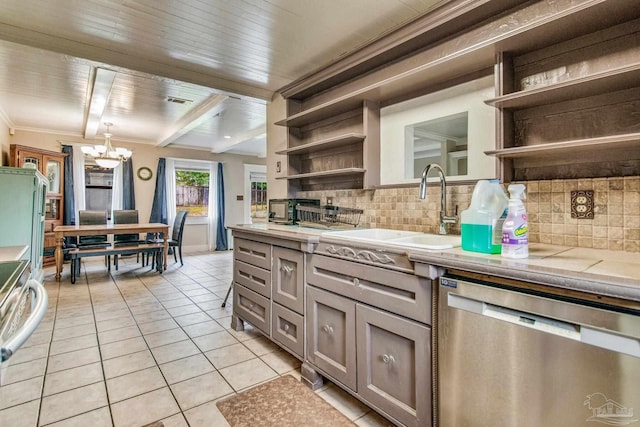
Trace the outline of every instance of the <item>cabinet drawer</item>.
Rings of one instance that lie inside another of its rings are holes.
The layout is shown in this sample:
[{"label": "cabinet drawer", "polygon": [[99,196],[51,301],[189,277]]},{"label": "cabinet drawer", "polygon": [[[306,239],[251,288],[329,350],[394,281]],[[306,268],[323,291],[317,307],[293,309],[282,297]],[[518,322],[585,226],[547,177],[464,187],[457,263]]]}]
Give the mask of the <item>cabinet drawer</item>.
[{"label": "cabinet drawer", "polygon": [[236,260],[234,264],[234,281],[268,298],[271,298],[271,272],[244,262]]},{"label": "cabinet drawer", "polygon": [[266,334],[270,336],[270,301],[262,296],[248,289],[241,285],[234,285],[234,314],[261,330]]},{"label": "cabinet drawer", "polygon": [[270,271],[271,265],[271,245],[259,242],[236,238],[234,241],[234,258]]},{"label": "cabinet drawer", "polygon": [[306,277],[307,283],[354,299],[427,324],[431,324],[431,280],[413,275],[315,254],[310,254],[307,258],[307,268]]},{"label": "cabinet drawer", "polygon": [[309,362],[337,381],[355,391],[356,387],[356,355],[355,332],[355,301],[311,287],[307,287],[307,300],[306,322],[307,350],[306,357]]},{"label": "cabinet drawer", "polygon": [[300,315],[276,303],[272,304],[272,337],[275,341],[284,346],[302,358],[304,357],[304,318]]},{"label": "cabinet drawer", "polygon": [[370,403],[408,426],[431,426],[431,329],[423,325],[361,304],[356,304],[357,346],[358,394]]},{"label": "cabinet drawer", "polygon": [[304,254],[298,251],[277,247],[273,247],[272,284],[272,292],[273,300],[290,309],[302,315],[304,303],[303,297],[304,281]]}]

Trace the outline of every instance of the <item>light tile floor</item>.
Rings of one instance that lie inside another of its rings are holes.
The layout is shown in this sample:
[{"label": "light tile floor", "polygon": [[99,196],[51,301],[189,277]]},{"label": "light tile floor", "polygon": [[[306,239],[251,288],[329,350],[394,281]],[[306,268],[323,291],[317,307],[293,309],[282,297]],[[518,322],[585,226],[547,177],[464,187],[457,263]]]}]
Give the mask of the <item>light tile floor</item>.
[{"label": "light tile floor", "polygon": [[[231,302],[223,309],[221,304],[232,277],[232,251],[220,253],[187,253],[183,267],[170,260],[168,271],[160,275],[128,258],[120,260],[120,270],[108,273],[101,258],[84,259],[82,273],[74,286],[69,283],[69,268],[66,264],[61,282],[55,283],[53,267],[45,269],[49,303],[47,315],[37,330],[13,358],[0,387],[0,427],[70,426],[141,426],[161,419],[166,427],[189,426],[228,426],[215,404],[217,400],[282,375],[299,376],[300,362],[249,327],[243,333],[230,330]],[[328,384],[317,393],[360,426],[384,426],[390,423],[337,387]]]}]

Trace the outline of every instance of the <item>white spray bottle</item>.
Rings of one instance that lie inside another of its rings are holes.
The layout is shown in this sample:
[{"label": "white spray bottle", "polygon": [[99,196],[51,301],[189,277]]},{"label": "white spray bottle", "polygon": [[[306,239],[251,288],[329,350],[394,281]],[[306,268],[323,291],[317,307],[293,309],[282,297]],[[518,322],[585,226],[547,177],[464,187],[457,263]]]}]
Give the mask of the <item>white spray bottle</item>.
[{"label": "white spray bottle", "polygon": [[525,197],[525,186],[522,184],[511,184],[508,188],[510,195],[507,217],[503,225],[502,250],[502,257],[511,258],[528,258],[528,226],[526,210],[522,201]]}]

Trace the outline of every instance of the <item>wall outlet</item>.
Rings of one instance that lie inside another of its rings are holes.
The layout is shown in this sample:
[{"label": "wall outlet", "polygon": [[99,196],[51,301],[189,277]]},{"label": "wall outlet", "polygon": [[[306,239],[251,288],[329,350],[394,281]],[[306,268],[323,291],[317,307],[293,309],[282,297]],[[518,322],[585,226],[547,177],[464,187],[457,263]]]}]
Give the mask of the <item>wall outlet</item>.
[{"label": "wall outlet", "polygon": [[571,217],[579,219],[594,219],[594,190],[575,190],[571,192]]},{"label": "wall outlet", "polygon": [[281,161],[277,161],[276,164],[276,173],[280,173],[281,171]]}]

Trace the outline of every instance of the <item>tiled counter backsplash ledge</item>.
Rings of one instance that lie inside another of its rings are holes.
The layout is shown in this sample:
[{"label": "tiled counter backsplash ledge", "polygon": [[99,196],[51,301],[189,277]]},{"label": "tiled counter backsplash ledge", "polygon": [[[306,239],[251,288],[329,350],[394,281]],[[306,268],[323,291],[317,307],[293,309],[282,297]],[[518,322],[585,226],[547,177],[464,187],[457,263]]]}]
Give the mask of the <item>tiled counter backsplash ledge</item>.
[{"label": "tiled counter backsplash ledge", "polygon": [[[522,182],[527,186],[525,203],[529,217],[530,242],[633,252],[640,252],[640,176],[629,177],[534,181]],[[299,192],[296,197],[318,198],[325,205],[327,197],[332,197],[335,206],[360,208],[364,210],[359,226],[371,228],[385,228],[425,232],[437,232],[438,227],[440,203],[439,185],[429,184],[427,200],[419,200],[417,187],[404,187],[369,190],[346,190]],[[571,190],[594,190],[594,219],[577,219],[571,217]],[[457,207],[458,215],[470,205],[474,185],[447,185],[447,213],[451,214]],[[460,234],[460,221],[448,229],[451,234]]]}]

